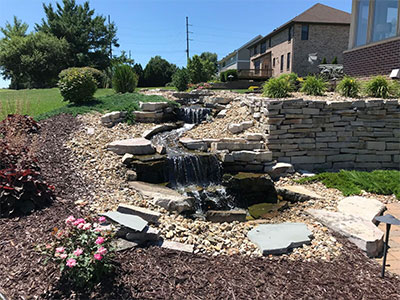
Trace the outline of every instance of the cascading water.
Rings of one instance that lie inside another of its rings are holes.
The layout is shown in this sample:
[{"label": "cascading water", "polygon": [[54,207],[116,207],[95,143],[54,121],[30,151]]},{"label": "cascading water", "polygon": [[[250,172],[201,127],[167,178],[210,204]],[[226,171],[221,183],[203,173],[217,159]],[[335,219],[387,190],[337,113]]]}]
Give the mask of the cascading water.
[{"label": "cascading water", "polygon": [[211,114],[212,110],[211,109],[197,106],[189,106],[187,107],[183,107],[178,109],[177,114],[178,119],[190,124],[199,124],[207,119],[207,117]]}]

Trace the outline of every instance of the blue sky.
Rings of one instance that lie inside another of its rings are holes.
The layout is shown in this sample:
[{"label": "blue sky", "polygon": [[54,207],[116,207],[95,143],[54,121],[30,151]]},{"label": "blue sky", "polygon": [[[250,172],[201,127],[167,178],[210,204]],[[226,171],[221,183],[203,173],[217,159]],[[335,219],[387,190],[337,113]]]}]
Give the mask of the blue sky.
[{"label": "blue sky", "polygon": [[[171,62],[181,66],[186,64],[186,48],[185,17],[189,16],[190,30],[194,33],[189,36],[194,40],[190,42],[190,55],[208,51],[217,53],[219,59],[259,34],[265,35],[318,2],[327,5],[349,12],[351,11],[351,0],[198,0],[90,0],[90,6],[99,14],[105,15],[109,14],[118,27],[117,35],[119,39],[120,47],[114,50],[114,54],[119,54],[121,50],[130,51],[133,59],[144,67],[152,56],[159,55]],[[33,30],[34,24],[39,23],[44,14],[42,3],[56,2],[47,0],[0,0],[0,26],[4,26],[7,21],[11,21],[14,15],[30,25],[29,30]],[[0,88],[9,85],[4,80],[0,79]],[[77,0],[78,4],[84,1]]]}]

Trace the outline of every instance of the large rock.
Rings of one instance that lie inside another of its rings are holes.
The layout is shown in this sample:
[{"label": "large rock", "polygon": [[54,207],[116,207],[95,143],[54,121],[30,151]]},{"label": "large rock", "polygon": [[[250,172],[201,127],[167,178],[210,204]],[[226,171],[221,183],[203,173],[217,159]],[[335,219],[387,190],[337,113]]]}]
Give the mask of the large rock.
[{"label": "large rock", "polygon": [[182,137],[184,138],[180,138],[179,142],[186,148],[190,150],[196,150],[203,151],[207,151],[208,147],[208,143],[202,140],[196,140],[186,137]]},{"label": "large rock", "polygon": [[133,113],[135,117],[135,121],[145,123],[153,123],[159,122],[163,120],[165,116],[163,111],[154,111],[156,112],[150,111],[151,112],[143,111],[134,111]]},{"label": "large rock", "polygon": [[150,129],[145,131],[142,135],[142,137],[146,139],[150,139],[155,135],[159,133],[172,130],[177,128],[180,127],[180,124],[159,124],[161,125],[157,125]]},{"label": "large rock", "polygon": [[144,111],[149,112],[153,112],[162,110],[167,107],[168,107],[168,102],[139,102],[140,108]]},{"label": "large rock", "polygon": [[308,209],[307,212],[318,221],[332,230],[346,237],[361,249],[366,252],[369,257],[375,257],[381,254],[383,247],[383,239],[384,233],[370,221],[364,219],[356,216],[342,213],[323,210]]},{"label": "large rock", "polygon": [[139,232],[144,230],[148,224],[149,223],[140,217],[135,215],[126,214],[114,211],[104,213],[100,215],[102,215],[115,222],[131,230],[135,231],[139,231]]},{"label": "large rock", "polygon": [[234,175],[228,174],[223,175],[223,181],[228,193],[234,195],[238,202],[237,205],[240,207],[246,208],[254,204],[263,203],[277,203],[277,195],[274,184],[272,180],[269,175],[264,174],[246,173],[239,173]]},{"label": "large rock", "polygon": [[256,151],[243,150],[241,151],[236,151],[232,152],[232,154],[234,161],[247,162],[254,162],[252,161],[261,162],[268,162],[272,161],[272,152],[268,151],[262,151],[264,152]]},{"label": "large rock", "polygon": [[117,211],[126,214],[136,215],[140,217],[150,223],[154,224],[158,223],[161,214],[158,212],[153,211],[145,208],[131,205],[127,204],[120,204],[118,207]]},{"label": "large rock", "polygon": [[311,231],[308,228],[306,224],[300,223],[283,223],[281,224],[263,224],[256,227],[247,234],[248,238],[259,247],[263,255],[267,255],[272,254],[277,255],[289,252],[291,249],[302,246],[304,244],[310,244],[311,240],[313,236]]},{"label": "large rock", "polygon": [[314,192],[309,190],[306,188],[302,186],[282,186],[284,187],[277,188],[277,192],[283,199],[284,200],[292,202],[302,202],[307,201],[312,199],[315,200],[322,199],[322,196],[319,195]]},{"label": "large rock", "polygon": [[232,222],[236,221],[241,222],[247,221],[246,220],[247,213],[246,210],[232,210],[226,211],[210,210],[206,212],[206,218],[207,220],[215,223]]},{"label": "large rock", "polygon": [[142,181],[153,183],[163,183],[168,181],[169,164],[166,155],[155,154],[151,155],[140,155],[134,156],[129,158],[129,162],[128,167],[132,168],[136,172],[137,176],[137,180]]},{"label": "large rock", "polygon": [[134,139],[118,140],[113,142],[109,144],[108,143],[107,149],[117,154],[122,155],[126,153],[140,155],[151,154],[155,153],[155,148],[154,148],[149,140],[142,138],[132,138]]},{"label": "large rock", "polygon": [[177,251],[185,252],[189,253],[193,253],[194,249],[194,245],[186,244],[181,243],[172,241],[164,240],[161,245],[162,248],[164,248]]},{"label": "large rock", "polygon": [[381,215],[386,210],[386,206],[381,202],[375,199],[367,198],[366,197],[352,196],[353,197],[348,197],[341,200],[338,204],[338,211],[347,214],[353,215],[361,218],[375,223],[374,218]]},{"label": "large rock", "polygon": [[240,124],[232,123],[228,125],[228,131],[229,131],[234,134],[240,133],[244,130],[242,124]]},{"label": "large rock", "polygon": [[281,201],[278,203],[262,203],[253,205],[248,208],[250,216],[256,219],[260,218],[267,219],[277,216],[279,212],[289,207],[287,201]]},{"label": "large rock", "polygon": [[179,213],[186,211],[194,211],[194,199],[190,197],[183,196],[174,190],[158,185],[142,182],[136,181],[138,182],[130,182],[129,186],[143,195],[151,199],[154,204],[164,208],[170,211],[175,211]]},{"label": "large rock", "polygon": [[265,166],[264,168],[264,172],[269,174],[273,179],[278,178],[289,173],[294,173],[295,171],[293,165],[292,165],[289,163],[278,162],[278,163],[271,165]]}]

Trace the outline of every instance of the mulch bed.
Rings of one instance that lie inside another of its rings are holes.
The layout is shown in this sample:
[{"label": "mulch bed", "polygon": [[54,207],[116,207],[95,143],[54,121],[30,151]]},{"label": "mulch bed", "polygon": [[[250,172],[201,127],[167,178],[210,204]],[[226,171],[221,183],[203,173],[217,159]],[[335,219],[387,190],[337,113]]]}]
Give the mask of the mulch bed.
[{"label": "mulch bed", "polygon": [[73,291],[67,286],[58,284],[59,273],[57,265],[50,263],[43,265],[44,257],[34,251],[35,244],[47,242],[53,228],[69,215],[73,214],[77,216],[85,213],[74,206],[73,202],[80,199],[80,195],[89,195],[92,189],[90,184],[77,174],[78,166],[71,164],[71,153],[62,145],[71,133],[79,127],[78,121],[71,116],[61,115],[41,123],[39,161],[44,175],[49,183],[56,186],[56,200],[51,207],[35,212],[29,216],[10,219],[0,219],[0,289],[11,299],[400,299],[400,279],[388,275],[385,279],[379,278],[380,266],[366,256],[353,245],[345,240],[338,238],[345,246],[344,254],[332,263],[324,262],[313,263],[289,260],[277,257],[271,260],[262,258],[252,258],[237,256],[220,256],[216,257],[183,253],[153,247],[146,249],[128,250],[117,254],[116,263],[119,267],[113,278],[107,278],[90,295]]}]

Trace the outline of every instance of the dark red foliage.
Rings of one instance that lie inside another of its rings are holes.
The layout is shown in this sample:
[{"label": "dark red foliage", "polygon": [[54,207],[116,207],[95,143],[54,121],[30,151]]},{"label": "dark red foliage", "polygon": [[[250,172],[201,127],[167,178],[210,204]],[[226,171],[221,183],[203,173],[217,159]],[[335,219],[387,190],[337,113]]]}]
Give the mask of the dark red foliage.
[{"label": "dark red foliage", "polygon": [[7,136],[13,135],[17,133],[19,134],[23,133],[27,134],[36,133],[39,131],[40,127],[38,123],[30,116],[16,115],[8,115],[7,118],[0,122],[0,135]]}]

